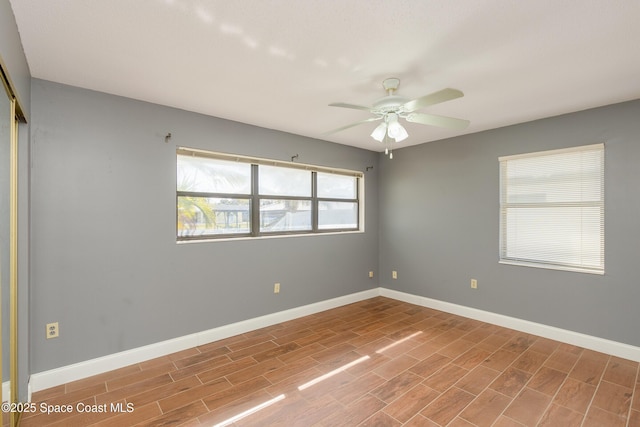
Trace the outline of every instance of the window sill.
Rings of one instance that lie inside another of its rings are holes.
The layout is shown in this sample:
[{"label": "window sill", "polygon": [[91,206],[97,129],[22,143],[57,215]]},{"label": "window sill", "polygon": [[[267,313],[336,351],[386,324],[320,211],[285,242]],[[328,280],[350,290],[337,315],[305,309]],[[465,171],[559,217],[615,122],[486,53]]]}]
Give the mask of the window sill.
[{"label": "window sill", "polygon": [[604,270],[598,270],[575,267],[572,267],[539,263],[520,261],[500,259],[499,262],[501,264],[519,266],[563,271],[583,273],[590,274],[600,275],[604,275]]},{"label": "window sill", "polygon": [[253,236],[241,237],[218,238],[204,239],[184,240],[176,241],[176,244],[180,245],[184,244],[201,243],[221,242],[240,241],[252,241],[268,239],[289,238],[301,237],[339,235],[364,233],[364,230],[355,230],[351,231],[322,232],[314,233],[307,233],[285,234],[264,235],[252,237]]}]

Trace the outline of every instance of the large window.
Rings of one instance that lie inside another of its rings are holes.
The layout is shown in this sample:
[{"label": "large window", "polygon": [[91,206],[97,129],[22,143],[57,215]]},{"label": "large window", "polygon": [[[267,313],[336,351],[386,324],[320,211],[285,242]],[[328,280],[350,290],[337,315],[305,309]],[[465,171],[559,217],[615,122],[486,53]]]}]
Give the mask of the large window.
[{"label": "large window", "polygon": [[363,183],[363,177],[361,172],[334,169],[294,163],[207,152],[179,147],[177,154],[177,240],[189,240],[240,237],[254,237],[267,235],[356,231],[362,228],[361,198]]},{"label": "large window", "polygon": [[586,146],[499,158],[500,168],[500,262],[574,271],[604,274],[604,144]]}]

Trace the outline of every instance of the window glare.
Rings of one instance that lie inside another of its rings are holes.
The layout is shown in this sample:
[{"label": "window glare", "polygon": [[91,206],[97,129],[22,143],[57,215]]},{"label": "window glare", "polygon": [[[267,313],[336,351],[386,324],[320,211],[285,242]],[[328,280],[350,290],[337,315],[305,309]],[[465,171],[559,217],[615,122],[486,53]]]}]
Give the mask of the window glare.
[{"label": "window glare", "polygon": [[311,205],[311,201],[299,200],[284,200],[264,199],[260,201],[260,228],[263,232],[286,231],[292,231],[311,230],[312,226]]},{"label": "window glare", "polygon": [[357,180],[355,177],[343,175],[324,173],[319,172],[317,175],[318,189],[318,197],[327,198],[357,199]]},{"label": "window glare", "polygon": [[259,193],[263,195],[297,196],[302,197],[311,197],[311,172],[304,170],[273,166],[259,165]]},{"label": "window glare", "polygon": [[357,203],[349,202],[332,202],[320,201],[318,209],[318,227],[321,229],[338,229],[357,228],[358,216],[358,208]]},{"label": "window glare", "polygon": [[178,155],[177,174],[177,191],[205,192],[218,193],[243,194],[250,194],[251,190],[251,164],[233,162],[192,156]]}]

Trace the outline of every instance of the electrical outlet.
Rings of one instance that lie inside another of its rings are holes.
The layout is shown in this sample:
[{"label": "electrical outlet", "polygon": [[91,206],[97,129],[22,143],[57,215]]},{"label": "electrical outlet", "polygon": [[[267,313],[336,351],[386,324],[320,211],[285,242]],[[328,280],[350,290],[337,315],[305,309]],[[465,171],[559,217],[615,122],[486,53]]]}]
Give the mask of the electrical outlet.
[{"label": "electrical outlet", "polygon": [[50,323],[46,325],[46,337],[47,339],[59,337],[59,327],[58,322],[53,322],[55,323]]},{"label": "electrical outlet", "polygon": [[374,277],[374,273],[373,271],[369,271],[369,275],[368,276],[369,278],[373,278]]},{"label": "electrical outlet", "polygon": [[397,271],[393,270],[395,271],[392,271],[392,279],[397,279],[398,277]]},{"label": "electrical outlet", "polygon": [[280,283],[275,283],[274,286],[274,293],[276,294],[280,293]]},{"label": "electrical outlet", "polygon": [[471,287],[472,289],[476,289],[478,288],[478,284],[476,279],[471,279]]}]

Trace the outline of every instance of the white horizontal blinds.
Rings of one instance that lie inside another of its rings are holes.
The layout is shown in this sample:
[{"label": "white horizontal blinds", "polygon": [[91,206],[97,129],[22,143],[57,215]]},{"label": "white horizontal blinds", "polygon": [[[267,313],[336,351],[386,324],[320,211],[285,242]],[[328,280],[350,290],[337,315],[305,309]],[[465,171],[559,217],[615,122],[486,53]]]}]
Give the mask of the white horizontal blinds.
[{"label": "white horizontal blinds", "polygon": [[501,260],[535,264],[547,267],[600,273],[604,271],[604,143],[587,146],[500,158],[501,186],[500,190]]}]

